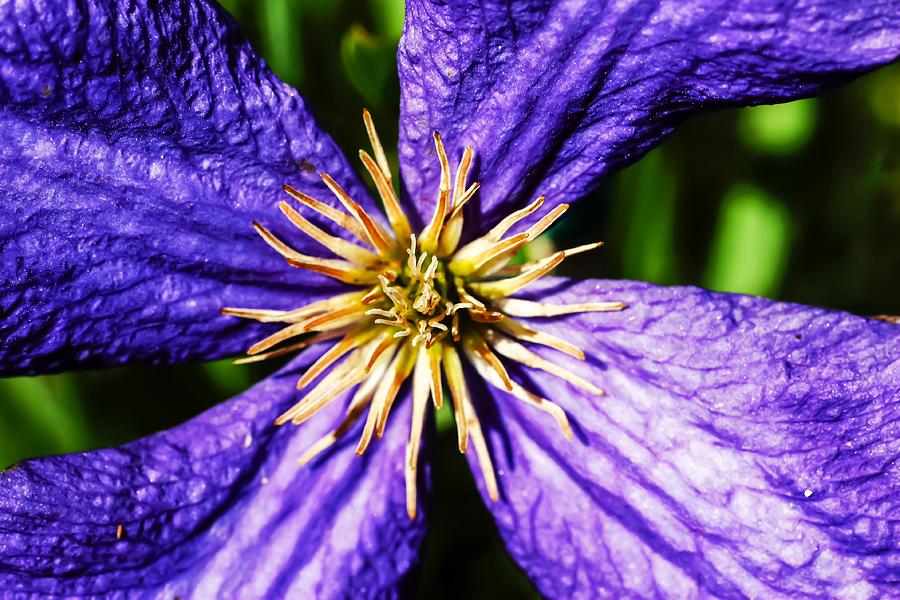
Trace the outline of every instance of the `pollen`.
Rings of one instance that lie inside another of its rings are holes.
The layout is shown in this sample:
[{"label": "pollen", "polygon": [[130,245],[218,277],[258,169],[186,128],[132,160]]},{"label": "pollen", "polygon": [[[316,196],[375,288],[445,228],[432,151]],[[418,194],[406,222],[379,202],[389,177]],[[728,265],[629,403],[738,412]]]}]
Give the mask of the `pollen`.
[{"label": "pollen", "polygon": [[223,307],[223,314],[286,325],[252,346],[238,363],[253,362],[293,352],[321,342],[333,343],[301,376],[296,387],[306,394],[276,420],[276,425],[303,423],[345,392],[353,391],[344,419],[298,458],[301,465],[307,464],[338,441],[364,419],[355,454],[362,455],[374,440],[382,437],[393,405],[403,385],[411,378],[412,414],[404,463],[407,513],[415,519],[419,451],[430,399],[437,410],[443,406],[446,381],[456,425],[459,452],[466,453],[472,444],[489,497],[496,502],[500,495],[489,449],[466,380],[467,371],[549,416],[568,440],[574,437],[566,413],[560,406],[518,384],[506,368],[510,362],[541,370],[592,394],[603,395],[601,388],[534,352],[529,345],[543,345],[583,360],[584,353],[569,342],[533,328],[516,317],[536,319],[579,313],[622,310],[626,305],[616,302],[553,305],[510,297],[556,268],[567,256],[599,248],[601,242],[563,250],[539,260],[511,266],[510,260],[565,213],[569,205],[559,204],[522,231],[510,233],[522,221],[542,208],[544,196],[506,217],[485,234],[460,247],[465,207],[481,186],[468,181],[475,151],[466,147],[453,174],[440,134],[433,135],[441,172],[433,217],[416,236],[395,192],[388,163],[369,111],[362,111],[373,154],[360,150],[359,157],[374,183],[384,207],[388,224],[365,211],[329,174],[320,175],[344,210],[337,209],[285,184],[283,191],[303,208],[333,223],[346,234],[341,238],[325,232],[284,199],[277,204],[280,211],[298,229],[321,245],[332,257],[302,255],[260,223],[252,223],[259,236],[291,266],[324,274],[357,289],[289,311]]}]

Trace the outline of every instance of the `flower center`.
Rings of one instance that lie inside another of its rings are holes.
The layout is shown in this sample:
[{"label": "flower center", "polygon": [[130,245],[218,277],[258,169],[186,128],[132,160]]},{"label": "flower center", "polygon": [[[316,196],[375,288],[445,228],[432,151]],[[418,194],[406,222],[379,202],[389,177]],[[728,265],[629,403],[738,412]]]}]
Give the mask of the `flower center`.
[{"label": "flower center", "polygon": [[429,348],[451,332],[447,323],[453,323],[454,331],[458,331],[459,311],[473,305],[454,301],[460,297],[455,289],[449,289],[447,272],[441,261],[434,255],[429,256],[427,252],[417,253],[416,235],[410,235],[411,243],[407,250],[408,258],[402,271],[392,281],[390,272],[379,275],[380,291],[391,303],[390,309],[372,308],[366,311],[367,315],[380,317],[373,322],[398,328],[393,335],[394,339],[409,337],[411,346],[415,347],[422,342]]},{"label": "flower center", "polygon": [[544,345],[583,360],[584,352],[566,341],[532,328],[514,317],[538,319],[582,312],[620,310],[626,306],[617,302],[553,305],[510,297],[559,265],[568,256],[597,248],[602,243],[586,244],[526,264],[510,265],[509,260],[526,244],[538,237],[569,208],[561,204],[520,232],[506,235],[543,205],[543,196],[507,217],[479,238],[459,247],[465,205],[479,189],[478,182],[466,185],[474,153],[466,147],[453,177],[440,134],[433,136],[442,171],[434,216],[417,237],[412,231],[393,188],[387,160],[368,111],[362,111],[375,158],[361,150],[360,156],[382,199],[390,228],[365,211],[327,174],[320,175],[346,211],[338,210],[286,185],[283,189],[296,201],[345,230],[358,243],[326,233],[283,200],[278,208],[295,226],[339,258],[322,258],[299,253],[256,221],[252,224],[260,236],[292,266],[322,273],[359,289],[289,311],[223,308],[222,313],[267,322],[287,323],[281,330],[253,345],[240,363],[262,360],[331,340],[337,340],[298,380],[299,390],[318,380],[312,390],[276,420],[276,424],[301,424],[345,392],[355,388],[344,420],[300,457],[301,465],[309,462],[347,433],[364,413],[366,417],[356,452],[361,456],[374,438],[382,437],[390,411],[404,382],[412,376],[412,419],[404,466],[409,517],[415,519],[418,453],[430,396],[436,409],[442,408],[444,379],[450,390],[460,452],[465,453],[472,441],[490,498],[497,501],[499,493],[490,455],[466,381],[463,359],[491,385],[553,417],[567,438],[573,438],[566,414],[558,405],[529,391],[509,375],[503,359],[550,373],[574,386],[600,396],[600,388],[532,351],[531,345]]}]

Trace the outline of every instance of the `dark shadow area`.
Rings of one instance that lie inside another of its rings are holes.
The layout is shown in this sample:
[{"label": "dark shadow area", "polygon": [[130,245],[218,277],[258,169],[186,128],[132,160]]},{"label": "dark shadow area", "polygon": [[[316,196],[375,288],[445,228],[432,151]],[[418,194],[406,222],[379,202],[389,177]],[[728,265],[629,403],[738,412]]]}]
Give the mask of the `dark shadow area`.
[{"label": "dark shadow area", "polygon": [[415,596],[419,600],[516,600],[540,597],[529,581],[508,556],[498,535],[492,518],[475,487],[467,461],[458,451],[455,430],[449,430],[439,433],[432,452],[432,508],[429,515],[430,531],[424,550],[424,562]]}]

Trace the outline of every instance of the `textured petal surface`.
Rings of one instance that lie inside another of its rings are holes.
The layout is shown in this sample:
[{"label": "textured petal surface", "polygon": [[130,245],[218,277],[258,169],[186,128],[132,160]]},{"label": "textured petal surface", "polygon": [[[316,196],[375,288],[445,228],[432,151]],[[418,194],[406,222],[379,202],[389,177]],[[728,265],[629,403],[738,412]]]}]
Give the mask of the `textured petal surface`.
[{"label": "textured petal surface", "polygon": [[590,281],[546,293],[547,303],[617,300],[630,304],[623,312],[580,315],[534,325],[581,346],[589,357],[582,363],[554,352],[542,352],[604,389],[607,396],[590,396],[550,376],[522,375],[536,391],[563,406],[573,422],[577,439],[566,442],[551,418],[501,393],[483,404],[497,406],[491,439],[504,499],[488,504],[511,553],[545,595],[556,598],[668,597],[673,598],[871,598],[897,595],[900,570],[896,523],[900,508],[900,471],[895,464],[900,447],[900,326],[826,310],[689,288],[661,288],[641,283]]},{"label": "textured petal surface", "polygon": [[405,32],[399,52],[401,91],[400,159],[404,180],[413,202],[428,213],[438,185],[437,162],[430,135],[436,129],[444,136],[453,161],[467,144],[479,155],[480,211],[491,223],[542,193],[553,203],[577,200],[593,187],[601,176],[640,157],[672,130],[679,120],[695,111],[729,105],[775,102],[812,94],[823,86],[895,59],[900,53],[900,11],[895,0],[848,1],[844,0],[634,0],[615,2],[590,0],[467,0],[459,2],[408,0]]},{"label": "textured petal surface", "polygon": [[[160,598],[299,598],[390,597],[400,594],[403,577],[416,562],[425,520],[410,521],[406,514],[403,474],[406,429],[397,422],[361,459],[354,456],[352,439],[304,468],[297,465],[297,458],[336,422],[346,405],[339,397],[329,411],[298,428],[272,426],[275,417],[297,400],[295,385],[298,367],[290,367],[241,395],[179,427],[118,448],[28,461],[0,474],[0,587],[4,594],[16,592],[63,598],[78,594]],[[407,423],[409,402],[404,402],[392,418]]]},{"label": "textured petal surface", "polygon": [[[286,182],[326,200],[329,196],[315,171],[328,171],[362,199],[365,192],[330,138],[318,130],[298,94],[270,73],[221,9],[202,0],[149,1],[139,0],[69,2],[53,0],[38,2],[7,2],[0,6],[0,214],[0,371],[5,373],[53,370],[74,364],[99,365],[130,361],[175,362],[196,357],[210,358],[240,352],[261,333],[245,321],[218,315],[221,305],[292,309],[319,292],[324,280],[292,269],[251,230],[252,218],[287,232],[275,203],[287,197],[280,188]],[[291,238],[301,249],[308,244],[299,232]]]}]

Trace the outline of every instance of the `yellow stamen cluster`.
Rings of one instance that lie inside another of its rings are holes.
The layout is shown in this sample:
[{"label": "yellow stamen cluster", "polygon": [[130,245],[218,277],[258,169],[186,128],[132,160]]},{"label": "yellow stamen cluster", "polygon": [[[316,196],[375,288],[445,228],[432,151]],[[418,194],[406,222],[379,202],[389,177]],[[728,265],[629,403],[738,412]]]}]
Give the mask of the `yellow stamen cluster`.
[{"label": "yellow stamen cluster", "polygon": [[568,342],[532,328],[512,317],[542,318],[581,312],[621,310],[623,303],[606,302],[571,305],[550,305],[508,297],[554,269],[568,256],[599,247],[600,242],[565,250],[540,260],[512,266],[507,263],[527,243],[537,238],[567,210],[567,204],[559,205],[522,232],[506,235],[515,225],[542,207],[543,197],[510,215],[481,237],[458,248],[463,226],[463,206],[474,196],[480,184],[466,185],[473,158],[473,148],[465,148],[454,177],[439,133],[433,136],[442,171],[434,217],[416,237],[396,196],[386,158],[368,110],[362,113],[375,158],[361,150],[360,157],[382,198],[390,229],[368,214],[327,174],[320,175],[346,211],[337,210],[287,185],[283,188],[292,198],[342,228],[363,245],[324,232],[283,200],[277,206],[295,226],[339,258],[320,258],[299,253],[258,223],[252,224],[261,237],[291,265],[327,275],[360,289],[288,311],[224,308],[222,313],[261,321],[286,323],[286,327],[253,345],[242,362],[263,360],[328,340],[339,339],[300,378],[297,389],[303,389],[328,370],[313,389],[275,422],[301,424],[345,391],[356,388],[343,421],[299,458],[304,465],[336,442],[366,413],[366,418],[356,452],[360,456],[374,439],[382,437],[391,408],[403,383],[412,375],[412,419],[405,463],[407,510],[415,519],[417,464],[429,396],[438,410],[442,407],[444,377],[450,389],[460,452],[465,453],[472,440],[489,495],[496,501],[499,495],[490,453],[464,377],[462,355],[487,382],[555,418],[567,439],[573,436],[565,413],[558,405],[527,390],[509,376],[503,359],[548,372],[592,394],[603,394],[595,385],[538,355],[521,342],[548,346],[583,360],[583,352]]}]

